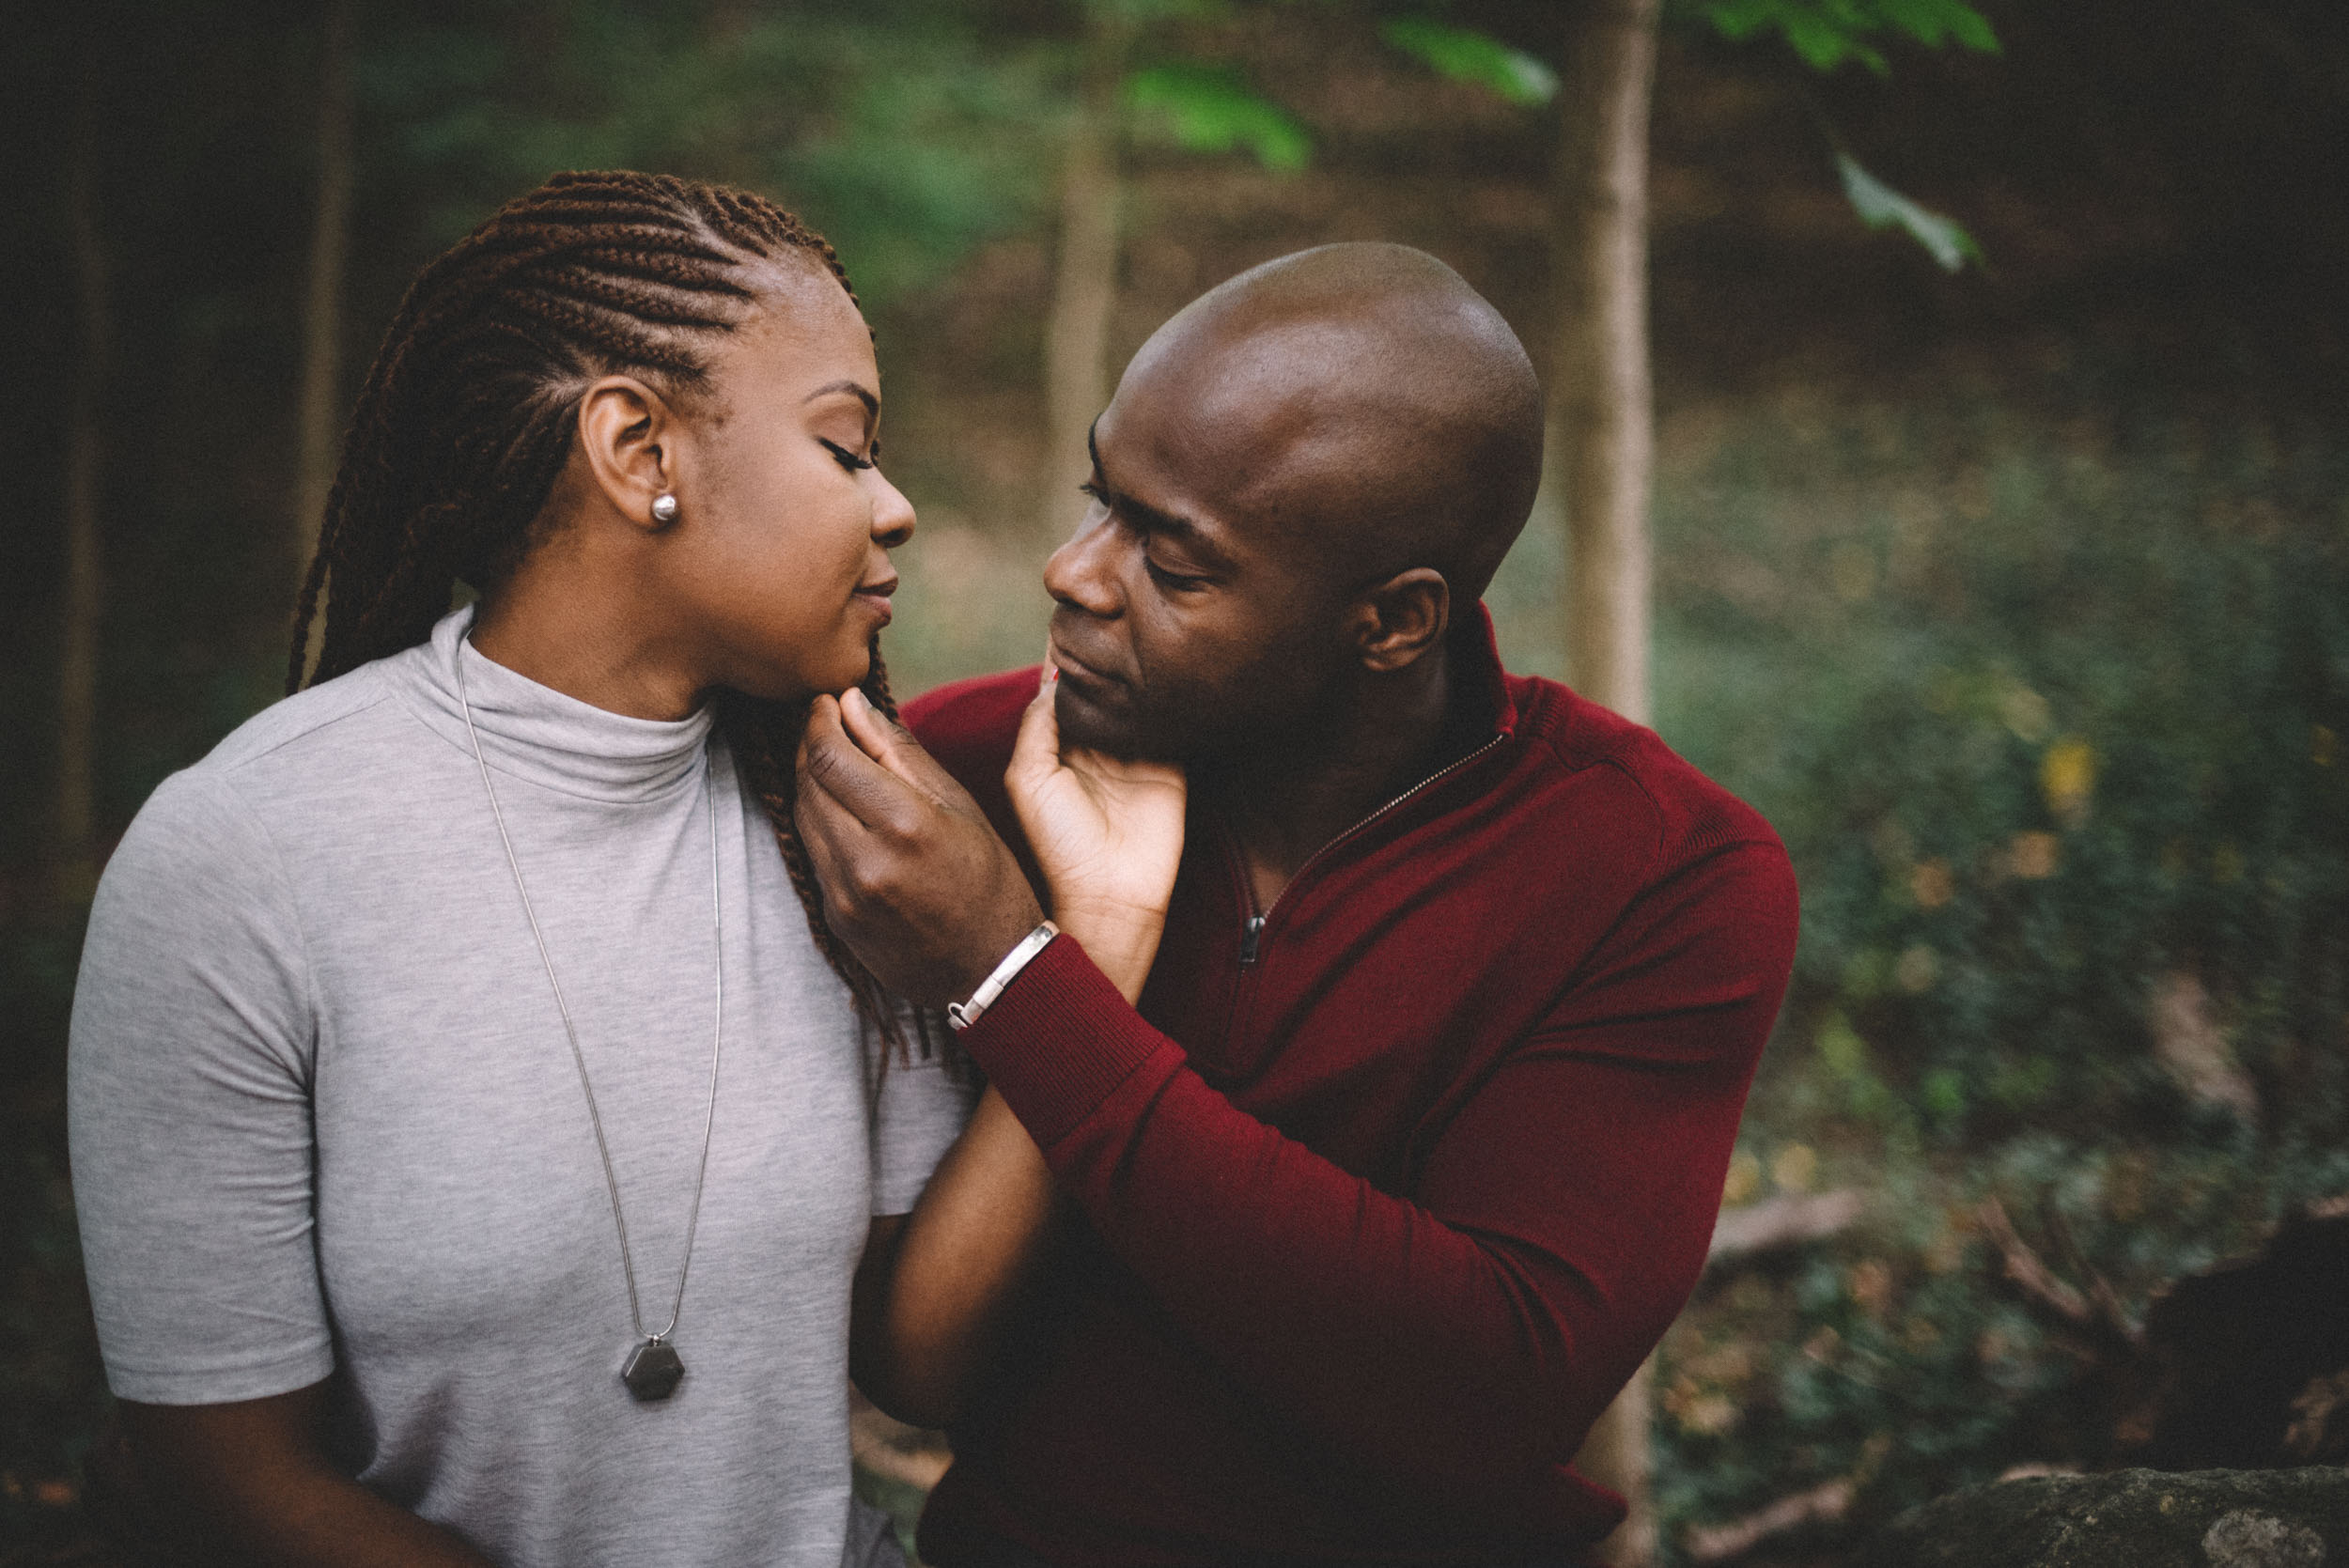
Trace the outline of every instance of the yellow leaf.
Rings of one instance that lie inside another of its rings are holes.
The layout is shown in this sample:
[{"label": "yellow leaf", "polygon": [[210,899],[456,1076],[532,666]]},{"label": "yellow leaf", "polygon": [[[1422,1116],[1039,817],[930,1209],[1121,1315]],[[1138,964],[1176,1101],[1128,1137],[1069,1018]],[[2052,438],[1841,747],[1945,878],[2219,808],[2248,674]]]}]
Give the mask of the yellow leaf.
[{"label": "yellow leaf", "polygon": [[1809,1145],[1795,1143],[1786,1146],[1776,1155],[1771,1163],[1771,1176],[1781,1189],[1797,1192],[1808,1190],[1815,1178],[1817,1164],[1816,1153]]},{"label": "yellow leaf", "polygon": [[2068,826],[2084,817],[2096,781],[2097,758],[2093,749],[2085,740],[2076,737],[2057,741],[2043,754],[2040,770],[2040,784],[2050,812]]},{"label": "yellow leaf", "polygon": [[1759,1159],[1748,1150],[1739,1149],[1733,1155],[1727,1172],[1722,1197],[1724,1203],[1733,1205],[1746,1203],[1754,1197],[1760,1188],[1762,1170]]}]

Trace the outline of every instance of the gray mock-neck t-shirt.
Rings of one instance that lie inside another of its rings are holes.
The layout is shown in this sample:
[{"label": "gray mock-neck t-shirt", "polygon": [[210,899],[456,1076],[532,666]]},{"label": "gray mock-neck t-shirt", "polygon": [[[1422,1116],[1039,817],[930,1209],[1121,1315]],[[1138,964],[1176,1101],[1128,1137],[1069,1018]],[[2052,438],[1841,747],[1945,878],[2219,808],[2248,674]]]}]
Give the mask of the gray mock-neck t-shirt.
[{"label": "gray mock-neck t-shirt", "polygon": [[[276,1395],[332,1377],[339,1456],[362,1483],[513,1568],[635,1564],[830,1568],[879,1548],[850,1499],[846,1356],[849,1282],[872,1214],[905,1212],[968,1113],[971,1092],[937,1061],[879,1065],[843,986],[819,955],[760,805],[742,788],[707,711],[675,723],[630,719],[571,700],[475,653],[463,610],[442,621],[429,642],[276,704],[157,790],[111,860],[93,908],[73,1014],[70,1087],[72,1165],[87,1273],[111,1388],[129,1401],[205,1405]],[[468,738],[454,675],[460,658],[478,734],[603,1117],[648,1330],[664,1324],[676,1296],[709,1092],[718,922],[723,925],[723,1045],[699,1226],[674,1343],[688,1372],[671,1400],[638,1405],[617,1376],[634,1341],[611,1201],[578,1075]]]}]

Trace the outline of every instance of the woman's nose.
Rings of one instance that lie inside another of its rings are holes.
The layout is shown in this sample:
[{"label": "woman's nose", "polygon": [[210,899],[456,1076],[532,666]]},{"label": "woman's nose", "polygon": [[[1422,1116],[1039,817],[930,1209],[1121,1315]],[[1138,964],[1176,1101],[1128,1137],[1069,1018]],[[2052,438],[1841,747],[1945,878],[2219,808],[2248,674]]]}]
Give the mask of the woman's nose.
[{"label": "woman's nose", "polygon": [[875,470],[869,476],[877,482],[882,493],[877,498],[873,510],[872,533],[874,539],[887,549],[894,549],[905,544],[915,531],[916,521],[915,511],[910,501],[895,486]]}]

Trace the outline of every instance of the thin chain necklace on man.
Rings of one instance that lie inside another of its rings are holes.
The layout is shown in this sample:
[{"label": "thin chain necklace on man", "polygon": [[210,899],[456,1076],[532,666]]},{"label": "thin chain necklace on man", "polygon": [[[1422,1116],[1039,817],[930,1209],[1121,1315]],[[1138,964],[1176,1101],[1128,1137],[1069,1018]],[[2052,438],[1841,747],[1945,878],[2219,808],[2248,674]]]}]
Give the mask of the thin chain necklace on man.
[{"label": "thin chain necklace on man", "polygon": [[455,662],[458,692],[474,755],[510,868],[560,1016],[590,1117],[615,1223],[633,1329],[638,1341],[619,1374],[634,1399],[644,1404],[668,1399],[683,1377],[686,1369],[670,1341],[681,1314],[709,1155],[723,1040],[723,905],[720,893],[718,828],[711,764],[706,754],[703,763],[705,799],[709,823],[713,925],[716,946],[716,975],[711,1072],[704,1134],[676,1296],[668,1322],[657,1334],[646,1332],[620,1194],[601,1119],[577,1033],[523,879],[470,707],[463,665],[467,643],[460,639]]}]

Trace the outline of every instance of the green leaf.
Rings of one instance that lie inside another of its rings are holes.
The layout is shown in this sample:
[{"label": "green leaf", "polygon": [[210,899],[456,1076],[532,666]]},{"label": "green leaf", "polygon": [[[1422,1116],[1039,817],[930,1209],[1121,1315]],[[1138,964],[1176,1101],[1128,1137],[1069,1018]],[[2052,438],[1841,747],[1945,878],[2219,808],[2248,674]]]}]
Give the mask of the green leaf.
[{"label": "green leaf", "polygon": [[1560,83],[1554,70],[1539,58],[1475,30],[1453,26],[1424,17],[1393,19],[1380,25],[1379,36],[1391,45],[1417,58],[1446,78],[1484,86],[1507,101],[1527,107],[1546,103],[1555,97]]},{"label": "green leaf", "polygon": [[1954,220],[1932,211],[1873,176],[1848,154],[1838,151],[1837,162],[1846,195],[1860,218],[1872,230],[1896,226],[1912,236],[1946,272],[1958,272],[1968,260],[1983,263],[1983,252],[1968,231]]},{"label": "green leaf", "polygon": [[1928,1113],[1938,1123],[1953,1126],[1963,1119],[1968,1101],[1966,1078],[1954,1069],[1943,1067],[1928,1072],[1921,1085],[1921,1097]]},{"label": "green leaf", "polygon": [[1879,75],[1890,71],[1887,57],[1868,40],[1874,36],[1898,34],[1934,49],[1951,41],[1980,52],[1996,52],[1999,46],[1988,20],[1967,0],[1703,0],[1698,9],[1719,34],[1735,42],[1766,31],[1777,31],[1810,67],[1825,73],[1854,58]]},{"label": "green leaf", "polygon": [[1177,146],[1193,152],[1224,153],[1246,147],[1268,169],[1285,173],[1303,169],[1311,160],[1312,141],[1305,130],[1283,109],[1252,91],[1235,70],[1190,64],[1172,64],[1141,70],[1128,79],[1125,89],[1128,104]]}]

